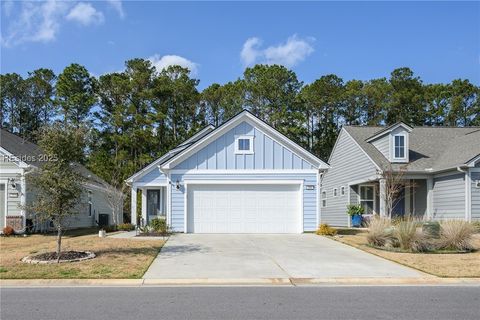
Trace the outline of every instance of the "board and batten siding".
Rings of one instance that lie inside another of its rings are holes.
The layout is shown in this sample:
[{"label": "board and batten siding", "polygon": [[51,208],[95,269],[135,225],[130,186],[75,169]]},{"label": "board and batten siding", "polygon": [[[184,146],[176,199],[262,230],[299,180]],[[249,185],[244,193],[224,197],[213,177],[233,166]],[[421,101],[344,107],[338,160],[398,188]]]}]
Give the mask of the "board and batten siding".
[{"label": "board and batten siding", "polygon": [[471,175],[472,184],[471,187],[471,202],[472,206],[471,211],[472,221],[480,221],[480,187],[476,187],[476,181],[480,181],[480,172],[472,172]]},{"label": "board and batten siding", "polygon": [[[234,170],[283,169],[315,169],[312,165],[299,157],[288,149],[274,140],[263,132],[244,121],[216,139],[200,150],[176,166],[175,169],[190,170],[204,170],[208,169],[225,170],[236,169]],[[253,136],[253,142],[254,154],[235,154],[235,138],[242,135]]]},{"label": "board and batten siding", "polygon": [[438,220],[445,219],[463,219],[465,216],[465,173],[455,173],[453,174],[434,178],[433,193],[433,209],[434,219]]},{"label": "board and batten siding", "polygon": [[[317,227],[317,194],[318,190],[317,175],[309,173],[289,174],[265,174],[259,173],[243,174],[240,172],[237,174],[214,174],[171,174],[172,181],[196,180],[213,180],[218,181],[220,185],[223,179],[224,181],[237,180],[257,180],[261,181],[270,180],[304,180],[303,199],[303,225],[304,231],[314,231]],[[182,182],[179,189],[171,188],[171,226],[174,231],[180,232],[184,232],[185,212],[185,186]],[[314,190],[307,190],[306,185],[315,185]]]},{"label": "board and batten siding", "polygon": [[[322,187],[321,192],[326,191],[327,197],[327,206],[321,208],[321,223],[327,223],[334,226],[347,226],[349,218],[346,213],[346,207],[348,203],[348,184],[353,181],[366,179],[376,174],[376,167],[350,136],[346,131],[346,129],[342,129],[339,136],[329,162],[331,167],[326,173],[322,183]],[[343,185],[346,189],[346,194],[343,196],[339,193]],[[333,198],[333,189],[338,188],[338,196]],[[355,190],[350,190],[350,196],[353,200]]]}]

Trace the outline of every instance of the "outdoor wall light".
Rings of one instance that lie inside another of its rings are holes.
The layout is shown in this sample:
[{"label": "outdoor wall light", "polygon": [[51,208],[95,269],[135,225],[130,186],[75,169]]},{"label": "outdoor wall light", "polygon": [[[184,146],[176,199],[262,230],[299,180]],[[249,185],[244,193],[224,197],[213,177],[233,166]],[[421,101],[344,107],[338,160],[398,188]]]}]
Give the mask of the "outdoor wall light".
[{"label": "outdoor wall light", "polygon": [[10,185],[11,183],[11,188],[14,189],[16,189],[16,185],[15,180],[16,179],[13,178],[9,179]]},{"label": "outdoor wall light", "polygon": [[177,178],[175,185],[176,189],[179,190],[180,188],[180,183],[178,179]]}]

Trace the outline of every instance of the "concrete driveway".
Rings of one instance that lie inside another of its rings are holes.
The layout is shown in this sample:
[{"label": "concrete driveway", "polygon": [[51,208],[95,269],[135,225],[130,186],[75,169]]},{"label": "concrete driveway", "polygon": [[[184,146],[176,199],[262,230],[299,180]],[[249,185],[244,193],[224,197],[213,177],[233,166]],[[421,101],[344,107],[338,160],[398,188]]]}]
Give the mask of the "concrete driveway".
[{"label": "concrete driveway", "polygon": [[354,248],[329,239],[311,234],[283,235],[197,234],[174,234],[167,242],[144,276],[147,279],[242,279],[287,278],[415,278],[425,276],[414,270],[383,259]]}]

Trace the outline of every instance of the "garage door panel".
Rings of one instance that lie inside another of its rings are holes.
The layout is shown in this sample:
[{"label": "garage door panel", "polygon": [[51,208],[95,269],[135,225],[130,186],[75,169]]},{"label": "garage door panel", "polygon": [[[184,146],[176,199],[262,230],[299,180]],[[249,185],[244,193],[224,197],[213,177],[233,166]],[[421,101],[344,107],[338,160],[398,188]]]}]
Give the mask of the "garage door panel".
[{"label": "garage door panel", "polygon": [[301,217],[300,190],[299,185],[278,185],[274,184],[250,185],[246,184],[234,185],[209,184],[203,185],[189,184],[188,188],[187,203],[187,222],[188,232],[203,233],[297,233],[301,231]]}]

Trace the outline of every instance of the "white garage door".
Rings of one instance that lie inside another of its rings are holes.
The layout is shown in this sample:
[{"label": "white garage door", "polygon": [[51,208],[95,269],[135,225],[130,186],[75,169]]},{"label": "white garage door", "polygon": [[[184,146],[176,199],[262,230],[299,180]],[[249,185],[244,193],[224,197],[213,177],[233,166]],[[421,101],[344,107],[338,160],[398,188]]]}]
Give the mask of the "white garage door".
[{"label": "white garage door", "polygon": [[302,232],[301,224],[300,185],[296,184],[278,185],[259,184],[255,185],[241,184],[237,185],[189,184],[187,199],[187,232],[192,233],[297,233]]}]

